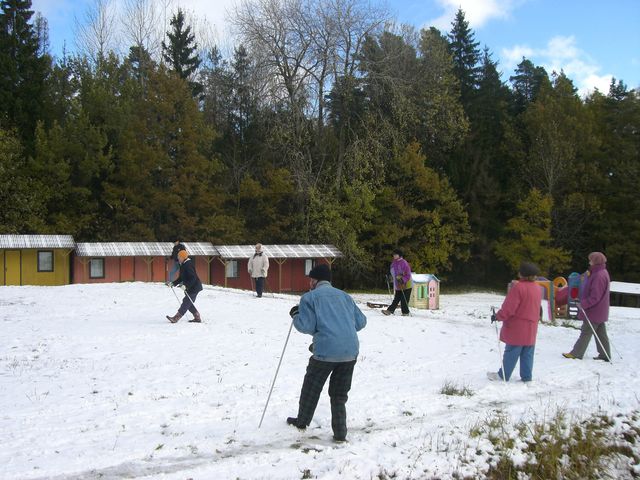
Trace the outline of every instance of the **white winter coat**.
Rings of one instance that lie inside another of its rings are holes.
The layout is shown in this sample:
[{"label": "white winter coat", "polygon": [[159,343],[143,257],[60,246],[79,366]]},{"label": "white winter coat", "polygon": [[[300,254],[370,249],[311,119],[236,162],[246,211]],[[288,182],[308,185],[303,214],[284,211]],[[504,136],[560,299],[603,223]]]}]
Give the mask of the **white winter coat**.
[{"label": "white winter coat", "polygon": [[268,267],[269,269],[269,263],[267,255],[263,252],[261,252],[253,255],[248,261],[248,271],[252,278],[267,277]]}]

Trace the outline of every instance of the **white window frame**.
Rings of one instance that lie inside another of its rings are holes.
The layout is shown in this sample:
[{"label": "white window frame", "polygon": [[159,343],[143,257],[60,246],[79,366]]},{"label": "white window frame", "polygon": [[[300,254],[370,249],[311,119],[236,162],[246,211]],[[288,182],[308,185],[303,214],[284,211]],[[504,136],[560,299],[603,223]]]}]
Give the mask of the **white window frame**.
[{"label": "white window frame", "polygon": [[238,278],[238,271],[239,273],[238,264],[238,260],[228,260],[225,265],[225,277],[228,278]]},{"label": "white window frame", "polygon": [[315,259],[311,258],[313,259],[305,259],[304,266],[304,272],[305,276],[308,276],[309,272],[315,267],[316,263]]},{"label": "white window frame", "polygon": [[[89,261],[89,279],[98,279],[105,278],[105,258],[91,258]],[[101,270],[101,274],[94,273],[94,268]]]}]

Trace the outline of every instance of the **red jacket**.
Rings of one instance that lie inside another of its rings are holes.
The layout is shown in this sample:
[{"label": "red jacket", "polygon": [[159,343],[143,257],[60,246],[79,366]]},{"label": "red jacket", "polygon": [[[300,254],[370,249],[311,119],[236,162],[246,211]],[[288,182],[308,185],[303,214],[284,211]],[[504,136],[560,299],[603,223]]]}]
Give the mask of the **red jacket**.
[{"label": "red jacket", "polygon": [[528,346],[535,345],[542,297],[542,287],[535,282],[525,281],[516,281],[509,291],[503,303],[501,308],[496,314],[498,320],[503,321],[503,324],[500,335],[500,339],[508,345],[521,346]]}]

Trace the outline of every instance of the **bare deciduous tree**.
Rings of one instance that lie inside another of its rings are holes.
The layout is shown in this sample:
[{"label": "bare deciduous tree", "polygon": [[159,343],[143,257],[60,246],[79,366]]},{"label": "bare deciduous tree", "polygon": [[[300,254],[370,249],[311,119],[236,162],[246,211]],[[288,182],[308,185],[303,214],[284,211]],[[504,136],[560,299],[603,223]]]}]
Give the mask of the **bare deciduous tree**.
[{"label": "bare deciduous tree", "polygon": [[110,51],[117,51],[116,22],[116,14],[113,0],[93,0],[92,4],[88,6],[82,20],[75,19],[76,23],[76,47],[79,53],[84,55],[97,66]]},{"label": "bare deciduous tree", "polygon": [[137,47],[146,51],[154,58],[159,58],[159,53],[160,39],[164,32],[158,27],[161,23],[162,13],[158,8],[157,2],[153,0],[125,0],[122,18],[122,26],[125,40],[129,46]]}]

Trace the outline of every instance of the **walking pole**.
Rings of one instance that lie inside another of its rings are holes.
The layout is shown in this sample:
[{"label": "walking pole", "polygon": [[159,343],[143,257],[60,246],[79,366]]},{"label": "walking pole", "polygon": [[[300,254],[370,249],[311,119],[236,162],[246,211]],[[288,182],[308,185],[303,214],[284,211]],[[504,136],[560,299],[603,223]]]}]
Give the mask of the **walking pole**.
[{"label": "walking pole", "polygon": [[589,325],[596,340],[600,346],[606,357],[609,362],[612,363],[610,357],[599,338],[595,331],[595,330],[582,306],[578,304],[578,308],[582,311],[584,315],[586,320]]},{"label": "walking pole", "polygon": [[407,306],[408,310],[409,309],[409,316],[414,316],[409,308],[409,305],[405,295],[404,290],[401,290],[404,301]]},{"label": "walking pole", "polygon": [[260,421],[258,428],[260,428],[262,424],[270,399],[275,383],[278,374],[288,342],[293,325],[293,318],[283,347],[282,353],[271,385],[271,386],[266,403],[265,404]]},{"label": "walking pole", "polygon": [[[506,375],[504,365],[504,361],[501,349],[499,334],[498,328],[497,325],[497,321],[493,322],[494,324],[498,342],[498,349],[502,370],[502,378],[505,384],[506,384]],[[495,315],[495,307],[492,306],[492,313],[494,317]]]},{"label": "walking pole", "polygon": [[[184,292],[186,296],[189,300],[194,308],[197,310],[197,308],[185,288]],[[182,303],[176,293],[174,289],[173,285],[171,285],[171,289],[174,294],[175,295],[178,302],[180,304]]]},{"label": "walking pole", "polygon": [[181,302],[174,289],[173,285],[171,283],[171,289],[179,304],[181,304]]}]

